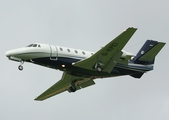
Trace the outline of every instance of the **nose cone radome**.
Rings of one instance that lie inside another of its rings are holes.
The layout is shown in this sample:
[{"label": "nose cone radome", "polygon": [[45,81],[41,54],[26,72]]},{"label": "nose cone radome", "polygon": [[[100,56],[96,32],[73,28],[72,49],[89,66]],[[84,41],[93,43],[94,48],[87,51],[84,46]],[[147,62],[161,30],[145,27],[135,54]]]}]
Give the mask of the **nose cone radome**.
[{"label": "nose cone radome", "polygon": [[6,57],[7,57],[11,60],[16,61],[21,61],[21,59],[17,57],[18,52],[17,52],[16,48],[15,50],[10,50],[5,53]]},{"label": "nose cone radome", "polygon": [[8,57],[13,56],[17,54],[17,50],[10,50],[5,53],[6,57]]}]

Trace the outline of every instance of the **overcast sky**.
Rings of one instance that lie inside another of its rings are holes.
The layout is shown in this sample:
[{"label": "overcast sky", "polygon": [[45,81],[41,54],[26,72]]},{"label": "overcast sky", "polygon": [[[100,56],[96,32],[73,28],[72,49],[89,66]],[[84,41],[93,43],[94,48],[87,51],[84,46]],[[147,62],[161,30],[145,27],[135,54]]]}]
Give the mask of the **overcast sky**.
[{"label": "overcast sky", "polygon": [[62,72],[51,69],[28,63],[24,63],[24,69],[22,72],[18,70],[18,62],[9,61],[4,54],[8,50],[25,46],[29,44],[37,42],[63,46],[93,51],[97,51],[103,46],[118,35],[124,30],[130,26],[139,28],[124,49],[129,52],[136,53],[147,39],[151,39],[169,43],[169,1],[167,0],[113,0],[102,1],[100,0],[30,0],[0,0],[0,33],[1,49],[0,47],[1,62],[0,73],[1,71],[0,88],[0,93],[1,97],[0,102],[0,120],[66,120],[70,119],[79,120],[142,120],[169,120],[169,81],[168,76],[169,72],[168,55],[169,49],[167,44],[157,56],[154,70],[143,75],[141,79],[136,79],[129,76],[111,78],[107,79],[101,79],[95,80],[96,85],[83,89],[72,94],[72,93],[65,92],[44,101],[34,101],[35,98],[60,79],[62,75]]}]

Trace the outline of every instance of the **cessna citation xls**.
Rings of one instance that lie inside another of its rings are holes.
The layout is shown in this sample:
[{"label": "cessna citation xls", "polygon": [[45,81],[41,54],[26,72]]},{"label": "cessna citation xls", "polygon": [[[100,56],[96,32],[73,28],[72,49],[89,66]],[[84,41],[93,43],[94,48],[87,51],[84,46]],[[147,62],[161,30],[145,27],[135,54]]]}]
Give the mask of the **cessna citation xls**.
[{"label": "cessna citation xls", "polygon": [[140,78],[144,73],[148,71],[153,70],[154,62],[156,56],[163,47],[165,43],[152,40],[147,40],[143,46],[140,50],[136,55],[126,52],[122,50],[137,29],[130,27],[102,48],[95,53],[87,51],[58,46],[46,44],[37,43],[29,45],[29,46],[12,50],[6,52],[6,56],[11,60],[15,61],[20,62],[19,70],[23,70],[23,66],[22,66],[24,62],[28,62],[36,64],[54,69],[58,69],[64,72],[61,79],[47,90],[34,100],[43,100],[65,91],[71,92],[75,92],[75,91],[95,84],[94,79],[101,78],[113,77],[125,75],[129,75],[135,78]]}]

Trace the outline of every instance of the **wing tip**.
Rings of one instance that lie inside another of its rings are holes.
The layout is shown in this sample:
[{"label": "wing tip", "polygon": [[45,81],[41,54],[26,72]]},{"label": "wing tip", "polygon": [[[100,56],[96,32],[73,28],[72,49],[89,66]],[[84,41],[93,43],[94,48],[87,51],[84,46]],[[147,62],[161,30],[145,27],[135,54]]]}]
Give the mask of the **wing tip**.
[{"label": "wing tip", "polygon": [[130,26],[127,28],[132,29],[139,29],[131,26]]},{"label": "wing tip", "polygon": [[45,99],[41,99],[38,97],[33,100],[37,101],[41,101]]},{"label": "wing tip", "polygon": [[134,32],[139,28],[132,27],[129,27],[123,31],[125,32],[129,30],[132,31],[130,30],[134,30]]},{"label": "wing tip", "polygon": [[38,101],[43,101],[36,98],[33,100]]}]

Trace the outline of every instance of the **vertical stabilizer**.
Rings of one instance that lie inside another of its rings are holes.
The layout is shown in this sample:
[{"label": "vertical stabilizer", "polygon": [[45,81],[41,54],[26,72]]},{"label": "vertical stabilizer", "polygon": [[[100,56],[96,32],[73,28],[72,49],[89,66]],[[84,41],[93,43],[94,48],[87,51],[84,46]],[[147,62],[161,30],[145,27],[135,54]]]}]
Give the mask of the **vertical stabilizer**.
[{"label": "vertical stabilizer", "polygon": [[152,40],[147,40],[143,46],[139,51],[135,57],[134,57],[132,61],[137,64],[143,64],[145,65],[154,64],[155,58],[156,56],[163,47],[165,44],[165,43]]},{"label": "vertical stabilizer", "polygon": [[[152,40],[147,40],[145,43],[134,58],[133,57],[132,62],[134,62],[136,64],[149,65],[153,68],[156,55],[158,54],[165,44],[165,43]],[[131,75],[129,75],[135,78],[141,78],[141,76],[145,73],[143,72],[139,72]]]}]

